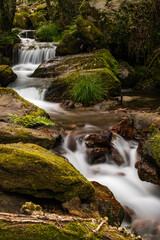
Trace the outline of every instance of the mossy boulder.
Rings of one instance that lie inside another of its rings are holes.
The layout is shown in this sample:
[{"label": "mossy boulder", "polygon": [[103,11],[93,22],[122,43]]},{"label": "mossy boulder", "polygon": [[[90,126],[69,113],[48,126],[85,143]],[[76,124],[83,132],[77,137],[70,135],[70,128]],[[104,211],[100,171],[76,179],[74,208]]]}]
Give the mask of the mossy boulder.
[{"label": "mossy boulder", "polygon": [[18,13],[17,11],[15,14],[14,21],[13,23],[15,27],[23,29],[28,29],[30,25],[29,18],[29,13],[27,12],[22,11]]},{"label": "mossy boulder", "polygon": [[86,179],[64,158],[56,155],[44,149],[37,145],[29,144],[24,144],[21,143],[17,144],[10,144],[0,145],[0,188],[5,191],[15,193],[25,194],[33,196],[37,198],[53,198],[58,200],[62,202],[72,199],[74,197],[78,197],[81,199],[86,199],[90,197],[94,194],[94,188],[90,182]]},{"label": "mossy boulder", "polygon": [[23,127],[18,125],[6,123],[4,122],[0,122],[0,144],[15,143],[21,142],[24,143],[30,143],[37,144],[47,149],[49,149],[53,148],[56,144],[60,142],[61,138],[60,134],[59,134],[54,130],[48,129],[44,129],[44,131],[43,132],[43,128],[36,130]]},{"label": "mossy boulder", "polygon": [[101,49],[108,46],[104,39],[103,35],[97,27],[91,22],[82,18],[81,18],[77,20],[77,33],[80,38],[83,42],[85,44],[87,44],[90,49],[96,48],[97,49]]},{"label": "mossy boulder", "polygon": [[57,46],[56,51],[56,55],[59,56],[71,55],[80,53],[80,48],[81,44],[79,40],[72,34],[66,33],[63,38],[59,45]]},{"label": "mossy boulder", "polygon": [[5,87],[10,83],[15,81],[16,77],[17,77],[15,73],[13,72],[11,67],[7,65],[0,65],[0,86]]},{"label": "mossy boulder", "polygon": [[42,116],[49,118],[49,115],[43,110],[31,103],[25,100],[16,93],[13,89],[7,88],[0,88],[0,121],[4,121],[6,122],[13,123],[13,120],[10,116],[9,118],[9,114],[15,114],[19,117],[23,117],[27,115],[29,115],[33,117]]},{"label": "mossy boulder", "polygon": [[[71,91],[72,89],[79,80],[80,78],[85,77],[89,77],[90,81],[91,79],[95,79],[98,81],[97,82],[101,83],[102,87],[103,88],[105,93],[103,96],[104,99],[107,99],[112,96],[117,96],[120,92],[120,82],[113,73],[112,71],[107,68],[105,69],[100,69],[90,70],[80,71],[77,73],[73,73],[63,78],[59,78],[53,81],[46,92],[45,96],[46,100],[54,101],[58,101],[68,99],[72,99]],[[87,103],[90,104],[90,102]],[[97,102],[92,102],[95,103]]]},{"label": "mossy boulder", "polygon": [[37,28],[40,24],[41,23],[47,23],[47,21],[44,15],[45,14],[43,14],[40,12],[36,12],[32,14],[29,16],[29,18],[30,20],[33,27],[33,28]]}]

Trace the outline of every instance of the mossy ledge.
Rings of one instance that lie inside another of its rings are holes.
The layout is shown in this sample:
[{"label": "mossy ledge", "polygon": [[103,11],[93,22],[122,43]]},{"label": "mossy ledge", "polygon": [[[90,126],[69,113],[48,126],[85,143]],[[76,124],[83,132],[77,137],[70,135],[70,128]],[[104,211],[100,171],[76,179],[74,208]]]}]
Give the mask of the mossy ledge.
[{"label": "mossy ledge", "polygon": [[56,155],[37,145],[31,144],[24,144],[20,143],[18,144],[10,144],[0,145],[0,189],[7,192],[13,192],[23,194],[25,194],[39,198],[53,198],[58,200],[64,202],[73,198],[74,197],[78,197],[81,199],[86,199],[90,197],[94,194],[94,188],[92,184],[83,176],[64,158]]},{"label": "mossy ledge", "polygon": [[[47,219],[44,224],[36,223],[38,224],[25,223],[25,224],[18,222],[7,223],[1,220],[0,223],[0,240],[40,240],[38,239],[45,240],[57,240],[61,239],[66,240],[78,240],[82,239],[93,240],[104,240],[108,239],[121,240],[132,240],[136,239],[141,240],[143,239],[140,237],[136,237],[124,228],[118,228],[109,226],[106,219],[102,219],[98,220],[94,219],[81,219],[81,221],[76,221],[76,219],[69,221],[61,221],[58,217],[55,223],[47,221]],[[100,227],[99,227],[101,223],[103,225]],[[32,222],[34,221],[32,218]]]}]

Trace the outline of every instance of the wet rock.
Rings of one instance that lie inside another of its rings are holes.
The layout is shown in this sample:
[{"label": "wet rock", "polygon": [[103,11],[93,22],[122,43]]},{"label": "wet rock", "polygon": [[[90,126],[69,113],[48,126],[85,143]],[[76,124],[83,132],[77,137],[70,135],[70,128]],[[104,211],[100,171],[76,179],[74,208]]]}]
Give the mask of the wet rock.
[{"label": "wet rock", "polygon": [[87,147],[105,147],[110,148],[111,146],[112,134],[113,133],[109,131],[105,131],[100,134],[89,134],[84,137],[85,143]]},{"label": "wet rock", "polygon": [[15,81],[16,77],[17,77],[15,73],[13,72],[11,67],[7,65],[0,65],[0,85],[1,87],[5,87],[10,83]]},{"label": "wet rock", "polygon": [[106,154],[110,153],[108,152],[110,151],[106,148],[95,147],[93,148],[87,148],[86,153],[87,157],[86,155],[86,161],[90,164],[97,164],[106,162]]},{"label": "wet rock", "polygon": [[44,128],[37,130],[26,128],[18,125],[6,123],[7,122],[0,122],[0,144],[15,143],[21,142],[26,143],[30,143],[37,144],[42,147],[49,149],[53,148],[56,145],[61,142],[61,136],[59,133],[52,129]]},{"label": "wet rock", "polygon": [[123,158],[122,157],[118,151],[119,150],[117,150],[113,147],[111,147],[111,151],[110,155],[112,160],[113,161],[119,166],[121,166],[124,162]]},{"label": "wet rock", "polygon": [[132,209],[127,206],[123,206],[124,212],[124,221],[130,224],[130,222],[131,224],[136,217],[136,214]]},{"label": "wet rock", "polygon": [[134,130],[134,125],[133,121],[128,119],[125,119],[123,120],[116,126],[112,128],[112,130],[113,132],[118,134],[127,139],[131,139],[133,138]]},{"label": "wet rock", "polygon": [[151,182],[151,183],[160,185],[160,171],[156,166],[151,163],[152,161],[151,159],[151,162],[149,162],[145,159],[142,159],[135,164],[137,165],[135,165],[138,170],[138,172],[139,178],[143,181]]},{"label": "wet rock", "polygon": [[112,192],[106,187],[96,182],[92,182],[92,183],[95,188],[95,195],[92,197],[91,208],[98,211],[101,217],[107,216],[109,220],[108,219],[109,224],[114,225],[120,225],[122,221],[124,216],[124,212],[123,208],[120,204],[115,198]]},{"label": "wet rock", "polygon": [[146,219],[141,219],[134,221],[132,225],[132,231],[135,235],[139,235],[143,237],[142,238],[146,239],[155,240],[159,240],[160,238],[160,220]]},{"label": "wet rock", "polygon": [[81,199],[86,199],[90,197],[94,194],[94,188],[92,184],[86,179],[64,158],[56,155],[37,145],[31,144],[24,144],[20,143],[18,144],[1,144],[0,147],[0,180],[1,184],[0,188],[7,192],[17,193],[24,194],[38,198],[42,198],[55,199],[61,202],[64,202],[70,200],[74,197],[78,197]]},{"label": "wet rock", "polygon": [[61,105],[62,107],[66,109],[70,109],[74,108],[74,102],[70,100],[64,100]]},{"label": "wet rock", "polygon": [[67,147],[72,151],[75,152],[77,149],[77,145],[75,137],[74,137],[71,133],[68,137]]}]

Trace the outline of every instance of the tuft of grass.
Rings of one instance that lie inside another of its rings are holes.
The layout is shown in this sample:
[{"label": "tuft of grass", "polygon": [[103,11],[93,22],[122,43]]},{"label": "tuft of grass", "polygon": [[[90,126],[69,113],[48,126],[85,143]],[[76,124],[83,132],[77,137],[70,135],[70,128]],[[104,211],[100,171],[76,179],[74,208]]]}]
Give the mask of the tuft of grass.
[{"label": "tuft of grass", "polygon": [[97,102],[102,101],[106,93],[105,89],[102,82],[97,78],[95,76],[89,75],[80,75],[76,80],[76,82],[70,91],[70,93],[71,97],[74,102],[79,102],[85,105],[93,104]]},{"label": "tuft of grass", "polygon": [[61,33],[60,33],[56,24],[47,24],[46,26],[46,24],[41,26],[37,29],[36,34],[36,35],[39,41],[44,42],[56,42],[60,41],[62,36],[61,37]]},{"label": "tuft of grass", "polygon": [[7,114],[13,119],[14,123],[16,123],[23,126],[28,128],[31,127],[38,125],[42,125],[41,124],[49,126],[47,125],[55,125],[55,123],[51,121],[51,120],[41,116],[38,116],[36,117],[32,115],[27,115],[23,117],[19,117],[15,114],[16,115],[12,114]]}]

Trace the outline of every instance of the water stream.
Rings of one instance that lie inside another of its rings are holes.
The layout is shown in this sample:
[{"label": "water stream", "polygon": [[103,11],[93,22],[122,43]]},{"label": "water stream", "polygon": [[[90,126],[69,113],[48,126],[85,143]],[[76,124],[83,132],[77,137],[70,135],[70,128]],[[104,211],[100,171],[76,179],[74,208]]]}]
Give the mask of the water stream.
[{"label": "water stream", "polygon": [[[65,122],[78,123],[80,120],[84,124],[77,130],[65,136],[64,141],[61,147],[61,152],[82,174],[90,180],[96,181],[110,188],[117,199],[122,205],[126,205],[135,211],[138,218],[144,218],[148,217],[155,218],[160,218],[160,201],[159,190],[160,188],[149,183],[141,181],[138,177],[137,171],[134,166],[136,161],[137,156],[136,151],[138,142],[126,142],[121,136],[115,136],[115,140],[113,141],[113,145],[124,158],[124,163],[121,167],[113,163],[107,163],[93,165],[89,165],[86,161],[85,150],[85,146],[84,142],[76,141],[77,146],[76,151],[73,151],[68,147],[70,136],[74,138],[84,132],[98,132],[114,124],[114,122],[118,122],[119,117],[117,114],[106,111],[93,111],[92,109],[77,111],[78,110],[68,111],[63,110],[58,103],[51,103],[43,100],[46,87],[48,83],[46,79],[38,79],[29,77],[38,66],[42,62],[46,59],[55,57],[55,53],[56,47],[51,43],[37,43],[34,39],[22,38],[22,44],[18,51],[18,63],[13,67],[13,71],[17,74],[17,80],[9,86],[13,88],[24,98],[44,109],[49,113],[54,120]],[[126,152],[129,159],[129,164],[126,158]]]}]

